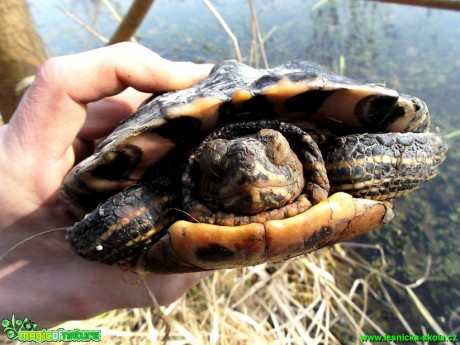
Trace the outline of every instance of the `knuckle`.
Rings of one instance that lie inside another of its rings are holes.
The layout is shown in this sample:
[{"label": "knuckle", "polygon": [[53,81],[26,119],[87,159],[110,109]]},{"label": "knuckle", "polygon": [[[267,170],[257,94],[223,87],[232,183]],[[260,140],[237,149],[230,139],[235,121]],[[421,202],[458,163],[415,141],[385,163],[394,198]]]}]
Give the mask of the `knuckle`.
[{"label": "knuckle", "polygon": [[59,73],[62,57],[55,57],[48,60],[40,66],[38,70],[36,75],[35,82],[41,84],[54,84],[59,81]]}]

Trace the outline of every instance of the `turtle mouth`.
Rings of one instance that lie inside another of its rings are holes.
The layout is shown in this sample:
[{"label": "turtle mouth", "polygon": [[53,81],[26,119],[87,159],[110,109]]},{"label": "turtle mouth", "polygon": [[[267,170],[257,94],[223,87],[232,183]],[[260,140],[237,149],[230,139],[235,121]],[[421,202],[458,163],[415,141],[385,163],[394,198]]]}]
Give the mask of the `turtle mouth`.
[{"label": "turtle mouth", "polygon": [[234,212],[252,214],[278,208],[291,203],[300,195],[293,194],[288,191],[301,187],[296,183],[292,183],[284,186],[276,187],[269,186],[265,187],[249,186],[241,186],[236,190],[223,191],[219,196],[202,197],[204,203],[208,205],[220,205],[221,207],[216,208],[230,212]]}]

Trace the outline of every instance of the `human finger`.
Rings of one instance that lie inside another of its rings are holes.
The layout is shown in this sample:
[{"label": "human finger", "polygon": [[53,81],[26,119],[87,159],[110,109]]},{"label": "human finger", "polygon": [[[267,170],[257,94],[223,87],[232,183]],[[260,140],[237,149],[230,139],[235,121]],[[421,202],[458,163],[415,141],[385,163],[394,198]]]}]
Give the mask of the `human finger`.
[{"label": "human finger", "polygon": [[173,302],[179,298],[187,291],[191,288],[198,284],[200,281],[214,273],[214,271],[206,271],[204,272],[186,273],[182,274],[158,275],[154,275],[152,279],[157,279],[161,278],[161,284],[154,284],[154,292],[157,297],[158,295],[158,303],[161,305],[165,305],[169,304]]},{"label": "human finger", "polygon": [[98,101],[87,104],[87,115],[84,123],[73,143],[74,159],[75,165],[93,153],[95,148],[100,141],[105,137],[124,119],[133,113],[143,101],[152,94],[141,92],[129,87],[119,94],[114,96],[104,98]]},{"label": "human finger", "polygon": [[125,90],[120,94],[102,99],[96,102],[89,103],[87,109],[87,116],[84,124],[78,134],[78,138],[82,140],[89,141],[99,139],[108,135],[119,123],[121,121],[133,113],[145,99],[151,96],[151,93],[140,92],[130,87]]},{"label": "human finger", "polygon": [[208,66],[202,66],[189,63],[175,62],[164,59],[148,49],[139,45],[130,43],[122,43],[116,45],[78,54],[51,59],[40,68],[35,81],[27,92],[8,128],[11,145],[19,149],[38,154],[43,159],[50,158],[58,160],[66,155],[85,120],[87,104],[119,93],[129,86],[145,92],[163,91],[188,87],[204,77],[209,70]]}]

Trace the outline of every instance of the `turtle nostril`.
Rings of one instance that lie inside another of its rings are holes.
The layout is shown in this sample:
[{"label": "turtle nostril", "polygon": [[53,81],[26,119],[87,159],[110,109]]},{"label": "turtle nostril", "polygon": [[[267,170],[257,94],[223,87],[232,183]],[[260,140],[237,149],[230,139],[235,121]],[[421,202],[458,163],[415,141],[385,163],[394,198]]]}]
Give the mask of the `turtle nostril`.
[{"label": "turtle nostril", "polygon": [[264,142],[266,154],[273,164],[278,165],[290,164],[293,153],[287,140],[281,133],[275,130],[271,129],[263,129],[256,135],[263,144]]}]

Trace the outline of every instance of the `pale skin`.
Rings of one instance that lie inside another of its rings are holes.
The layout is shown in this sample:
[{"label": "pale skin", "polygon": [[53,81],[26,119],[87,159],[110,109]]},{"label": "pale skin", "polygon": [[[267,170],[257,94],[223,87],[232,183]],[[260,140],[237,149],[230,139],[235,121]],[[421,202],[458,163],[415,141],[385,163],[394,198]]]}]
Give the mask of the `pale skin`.
[{"label": "pale skin", "polygon": [[[34,82],[24,96],[9,124],[0,126],[0,256],[21,240],[50,229],[71,226],[75,221],[59,200],[59,189],[64,177],[74,164],[91,153],[95,143],[110,132],[121,119],[131,114],[150,93],[187,88],[209,74],[210,66],[168,61],[144,47],[130,43],[124,43],[75,55],[51,59],[40,68]],[[9,318],[13,312],[19,318],[26,316],[42,328],[54,326],[68,320],[85,319],[115,308],[148,306],[152,304],[144,284],[128,284],[140,278],[136,275],[124,272],[120,268],[86,261],[75,254],[64,239],[65,231],[56,231],[32,239],[14,249],[0,261],[0,315]],[[176,275],[148,275],[144,278],[161,305],[171,303],[202,279],[206,273]]]}]

